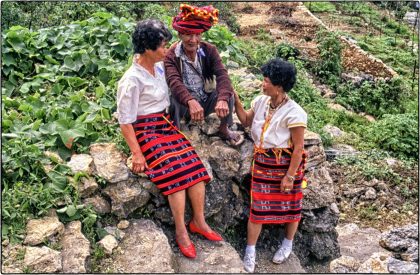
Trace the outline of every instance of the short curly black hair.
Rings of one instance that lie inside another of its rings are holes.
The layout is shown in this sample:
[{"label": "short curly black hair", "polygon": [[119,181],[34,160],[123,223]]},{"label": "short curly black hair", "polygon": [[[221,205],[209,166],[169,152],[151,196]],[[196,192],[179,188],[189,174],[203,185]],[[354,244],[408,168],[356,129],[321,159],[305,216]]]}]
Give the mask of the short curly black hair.
[{"label": "short curly black hair", "polygon": [[281,86],[285,92],[289,92],[293,87],[296,81],[296,70],[295,66],[291,63],[279,58],[275,58],[270,60],[260,68],[264,77],[268,77],[273,85]]},{"label": "short curly black hair", "polygon": [[142,54],[148,49],[155,51],[160,45],[163,41],[167,42],[172,39],[172,34],[168,29],[161,21],[154,19],[149,19],[138,22],[132,35],[132,41],[134,49],[134,54]]}]

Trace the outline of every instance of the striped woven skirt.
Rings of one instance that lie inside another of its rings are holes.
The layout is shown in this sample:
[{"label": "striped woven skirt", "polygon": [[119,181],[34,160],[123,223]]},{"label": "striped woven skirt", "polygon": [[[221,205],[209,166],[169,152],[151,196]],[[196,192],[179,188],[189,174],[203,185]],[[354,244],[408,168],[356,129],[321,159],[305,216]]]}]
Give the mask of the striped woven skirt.
[{"label": "striped woven skirt", "polygon": [[145,173],[149,178],[161,191],[165,195],[169,195],[176,192],[190,187],[202,181],[208,183],[210,178],[204,166],[199,157],[190,143],[186,138],[172,123],[168,114],[164,113],[153,114],[138,116],[136,121],[133,125],[136,137],[149,168]]},{"label": "striped woven skirt", "polygon": [[250,221],[257,223],[287,223],[300,221],[303,195],[301,185],[304,178],[304,168],[306,161],[306,154],[303,153],[301,162],[295,175],[295,179],[292,191],[282,192],[280,190],[281,180],[287,172],[290,164],[292,149],[289,148],[285,149],[279,149],[255,150],[252,168],[251,193]]}]

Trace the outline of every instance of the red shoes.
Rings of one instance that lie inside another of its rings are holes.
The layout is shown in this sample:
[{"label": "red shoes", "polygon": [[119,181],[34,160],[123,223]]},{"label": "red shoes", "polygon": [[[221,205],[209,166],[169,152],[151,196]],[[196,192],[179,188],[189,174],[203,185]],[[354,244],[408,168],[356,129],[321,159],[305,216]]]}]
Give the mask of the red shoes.
[{"label": "red shoes", "polygon": [[206,232],[201,230],[191,221],[189,224],[189,228],[192,233],[197,233],[203,236],[207,239],[213,241],[222,241],[223,239],[219,234],[214,231]]},{"label": "red shoes", "polygon": [[191,241],[191,244],[187,247],[185,247],[181,245],[180,244],[176,238],[176,242],[180,249],[183,255],[189,258],[195,258],[196,256],[196,252],[194,244]]}]

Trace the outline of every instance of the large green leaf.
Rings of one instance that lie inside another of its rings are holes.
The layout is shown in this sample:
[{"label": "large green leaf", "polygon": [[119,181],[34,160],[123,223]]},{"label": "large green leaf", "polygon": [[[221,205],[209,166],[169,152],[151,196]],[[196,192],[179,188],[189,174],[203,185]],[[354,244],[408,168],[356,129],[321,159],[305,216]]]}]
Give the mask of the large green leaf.
[{"label": "large green leaf", "polygon": [[71,148],[76,138],[85,136],[86,130],[83,124],[79,122],[71,121],[63,119],[61,119],[54,122],[55,124],[55,128],[60,136],[62,141],[65,146],[69,149]]}]

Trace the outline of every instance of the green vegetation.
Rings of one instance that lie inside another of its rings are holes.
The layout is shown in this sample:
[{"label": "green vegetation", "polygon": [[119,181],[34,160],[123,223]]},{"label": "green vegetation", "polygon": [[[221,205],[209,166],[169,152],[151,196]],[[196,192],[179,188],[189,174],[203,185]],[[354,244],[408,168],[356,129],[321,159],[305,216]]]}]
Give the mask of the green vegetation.
[{"label": "green vegetation", "polygon": [[412,160],[401,160],[392,166],[386,164],[385,159],[392,157],[385,151],[376,149],[363,152],[355,156],[351,156],[343,157],[337,160],[339,165],[346,167],[346,173],[343,179],[343,184],[350,184],[352,185],[375,179],[386,181],[388,186],[392,189],[396,188],[402,197],[410,201],[415,201],[418,197],[418,173],[418,163]]},{"label": "green vegetation", "polygon": [[313,71],[315,75],[319,77],[322,82],[329,85],[335,89],[340,81],[342,69],[341,60],[341,56],[342,46],[339,39],[338,34],[324,30],[319,30],[316,36],[316,40],[318,44],[318,48],[320,57],[320,60],[316,62],[313,67]]},{"label": "green vegetation", "polygon": [[334,5],[332,3],[328,2],[305,2],[304,5],[312,12],[329,12],[336,11],[336,9]]},{"label": "green vegetation", "polygon": [[374,82],[369,81],[365,81],[358,86],[351,83],[344,83],[338,87],[337,92],[336,102],[344,106],[348,109],[358,112],[364,112],[379,117],[385,114],[397,114],[405,111],[403,104],[404,101],[412,99],[413,97],[404,81],[401,77],[396,77],[389,80],[385,80],[381,79]]}]

